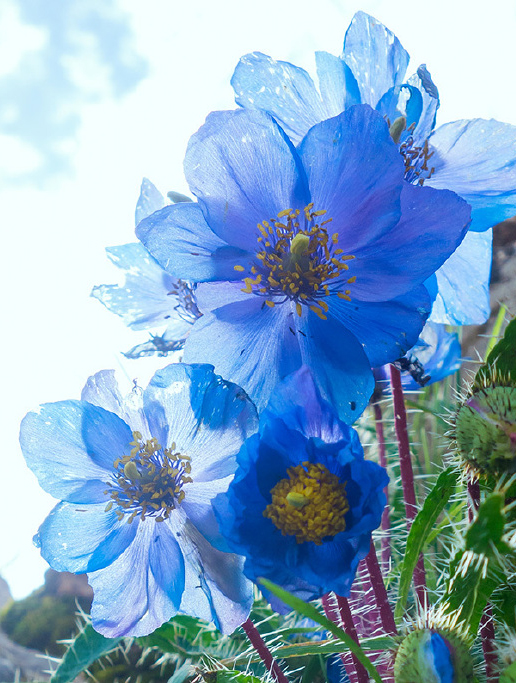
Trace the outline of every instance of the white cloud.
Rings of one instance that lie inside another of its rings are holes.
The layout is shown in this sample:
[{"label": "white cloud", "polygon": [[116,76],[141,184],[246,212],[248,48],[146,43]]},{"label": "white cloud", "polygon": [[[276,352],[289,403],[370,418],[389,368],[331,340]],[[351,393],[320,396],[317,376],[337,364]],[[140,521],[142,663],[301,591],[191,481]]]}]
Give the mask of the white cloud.
[{"label": "white cloud", "polygon": [[26,53],[43,49],[48,39],[48,32],[41,28],[23,23],[20,16],[19,7],[11,0],[0,0],[0,77],[5,76],[15,70]]}]

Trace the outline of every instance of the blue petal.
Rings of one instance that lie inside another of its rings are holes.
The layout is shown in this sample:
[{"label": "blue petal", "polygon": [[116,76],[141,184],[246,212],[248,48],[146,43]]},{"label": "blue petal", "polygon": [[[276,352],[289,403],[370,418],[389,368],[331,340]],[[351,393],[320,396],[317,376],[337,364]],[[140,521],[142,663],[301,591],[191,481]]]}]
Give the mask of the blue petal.
[{"label": "blue petal", "polygon": [[356,276],[357,280],[350,288],[352,298],[368,301],[384,300],[395,297],[423,282],[435,272],[458,246],[466,233],[470,218],[470,208],[460,197],[449,191],[436,192],[433,188],[414,186],[404,182],[401,197],[401,217],[398,223],[377,239],[353,250],[357,260],[350,262],[348,274]]},{"label": "blue petal", "polygon": [[516,126],[499,122],[495,120],[474,119],[457,121],[443,125],[434,132],[428,141],[435,152],[431,162],[435,169],[434,173],[425,183],[434,187],[451,189],[464,198],[472,207],[472,230],[483,231],[516,214]]},{"label": "blue petal", "polygon": [[36,541],[41,548],[41,554],[54,570],[81,573],[98,570],[110,564],[124,552],[135,536],[138,525],[138,521],[128,525],[126,517],[120,522],[114,509],[106,511],[106,504],[111,499],[105,496],[104,502],[92,505],[81,505],[62,502],[55,507],[40,528]]},{"label": "blue petal", "polygon": [[372,368],[394,361],[404,355],[417,341],[431,308],[430,298],[425,287],[422,285],[408,293],[389,301],[381,302],[345,301],[334,295],[330,296],[328,316],[347,328],[361,342]]},{"label": "blue petal", "polygon": [[42,488],[57,498],[74,503],[87,503],[106,502],[105,493],[106,483],[113,469],[114,460],[124,454],[132,439],[132,432],[125,422],[114,414],[85,402],[75,401],[63,401],[40,406],[38,412],[28,413],[21,425],[20,442],[27,464],[37,477]]},{"label": "blue petal", "polygon": [[300,146],[299,152],[308,176],[312,200],[316,210],[327,210],[326,218],[334,219],[329,229],[338,233],[341,247],[349,252],[376,239],[398,222],[400,215],[400,195],[403,183],[404,167],[403,160],[390,136],[388,128],[382,116],[368,107],[359,105],[351,108],[342,114],[312,127]]},{"label": "blue petal", "polygon": [[137,533],[132,543],[110,566],[89,574],[89,582],[95,592],[91,612],[93,627],[106,637],[133,636],[141,636],[149,634],[176,614],[179,608],[184,588],[185,577],[184,558],[179,546],[167,522],[158,524],[152,520],[148,519],[138,525]]},{"label": "blue petal", "polygon": [[452,683],[455,678],[455,672],[451,653],[449,647],[443,637],[438,632],[433,632],[430,637],[431,661],[432,667],[437,675],[439,683]]},{"label": "blue petal", "polygon": [[231,112],[216,112],[208,117],[204,126],[190,139],[184,163],[185,173],[192,191],[198,198],[207,222],[214,232],[228,244],[247,250],[256,251],[258,231],[256,226],[264,220],[274,220],[280,210],[308,205],[309,200],[306,178],[294,148],[282,130],[269,115],[260,111],[238,110]]},{"label": "blue petal", "polygon": [[[316,62],[319,85],[323,103],[327,113],[320,120],[326,119],[339,114],[349,107],[360,103],[360,94],[357,82],[350,69],[342,59],[326,52],[319,51],[315,53]],[[308,131],[308,127],[303,135]]]},{"label": "blue petal", "polygon": [[[430,384],[438,381],[457,371],[460,367],[462,362],[461,355],[461,345],[457,334],[447,332],[445,326],[428,321],[427,322],[416,345],[409,353],[409,357],[414,356],[424,366],[425,372],[430,378],[427,383]],[[406,390],[420,391],[420,385],[413,379],[409,373],[402,373],[402,379],[403,385]]]},{"label": "blue petal", "polygon": [[223,634],[230,634],[247,619],[253,602],[252,584],[243,575],[243,558],[231,553],[220,552],[208,543],[191,524],[186,523],[183,528],[180,541],[184,554],[186,567],[185,588],[180,611],[214,623]]},{"label": "blue petal", "polygon": [[361,11],[355,14],[345,36],[342,58],[351,69],[357,81],[361,94],[362,102],[375,107],[382,95],[392,87],[402,84],[409,61],[409,56],[395,35],[374,18]]},{"label": "blue petal", "polygon": [[135,330],[141,330],[162,325],[174,323],[179,336],[187,333],[190,324],[180,318],[176,310],[178,302],[173,294],[177,280],[163,270],[141,243],[133,243],[105,249],[115,265],[125,271],[125,281],[123,285],[101,285],[93,288],[91,295],[105,305],[112,312],[120,316],[126,325]]},{"label": "blue petal", "polygon": [[152,182],[145,178],[142,179],[140,194],[135,211],[135,225],[137,226],[140,222],[142,220],[156,211],[166,206],[167,202],[161,193],[157,189]]},{"label": "blue petal", "polygon": [[[241,58],[235,70],[231,82],[235,92],[235,99],[238,105],[245,108],[266,111],[277,120],[294,143],[298,142],[315,123],[327,118],[327,113],[312,79],[306,71],[287,62],[279,62],[264,54],[255,52]],[[342,109],[331,114],[339,113]]]},{"label": "blue petal", "polygon": [[492,229],[480,233],[474,232],[468,232],[463,242],[445,263],[437,272],[438,293],[429,319],[434,322],[457,325],[483,324],[489,317],[490,313],[489,284],[491,265],[492,239]]},{"label": "blue petal", "polygon": [[312,373],[308,366],[302,366],[299,370],[289,376],[276,387],[267,406],[266,410],[262,414],[264,420],[275,415],[281,418],[288,427],[301,433],[308,437],[316,437],[321,439],[326,443],[333,443],[349,438],[350,428],[339,420],[334,409],[330,404],[323,400]]},{"label": "blue petal", "polygon": [[236,466],[236,455],[245,439],[257,429],[258,420],[255,408],[241,388],[215,375],[211,365],[190,365],[179,363],[170,365],[155,373],[144,393],[144,403],[152,433],[156,422],[161,430],[168,432],[167,443],[175,442],[178,450],[191,458],[192,476],[196,482],[208,482],[226,477],[233,474]]},{"label": "blue petal", "polygon": [[136,234],[156,260],[164,269],[179,278],[196,282],[214,280],[230,280],[239,277],[234,269],[234,265],[240,265],[250,258],[248,252],[229,245],[215,234],[208,225],[198,204],[192,203],[181,203],[169,206],[142,221],[137,228]]},{"label": "blue petal", "polygon": [[423,104],[421,93],[417,88],[405,84],[401,86],[394,86],[384,94],[376,106],[376,110],[392,125],[397,118],[403,115],[406,119],[406,129],[401,135],[400,141],[402,141],[410,134],[408,130],[411,126],[415,126],[419,120],[422,112]]},{"label": "blue petal", "polygon": [[424,63],[417,68],[417,73],[410,77],[407,82],[409,85],[418,89],[422,98],[422,111],[416,126],[412,134],[413,139],[416,146],[422,147],[434,128],[435,125],[436,113],[440,103],[438,90],[433,82],[430,74],[427,69]]},{"label": "blue petal", "polygon": [[264,307],[261,298],[248,295],[247,300],[230,303],[204,315],[195,323],[185,346],[184,358],[185,362],[208,362],[214,365],[217,373],[242,387],[256,404],[259,410],[264,407],[278,381],[298,368],[302,364],[298,341],[295,331],[293,307],[287,303],[272,308]]}]

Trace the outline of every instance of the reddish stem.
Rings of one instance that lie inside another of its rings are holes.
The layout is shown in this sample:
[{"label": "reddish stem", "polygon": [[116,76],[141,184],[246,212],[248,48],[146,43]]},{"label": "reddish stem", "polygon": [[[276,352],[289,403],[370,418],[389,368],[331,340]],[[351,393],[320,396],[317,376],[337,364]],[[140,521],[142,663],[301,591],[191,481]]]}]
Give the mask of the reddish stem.
[{"label": "reddish stem", "polygon": [[[326,616],[337,625],[342,627],[347,634],[359,645],[359,638],[356,630],[347,598],[333,594],[333,601],[330,597],[330,593],[323,596],[322,601],[323,606]],[[369,683],[369,675],[361,663],[351,653],[351,663],[345,655],[341,655],[341,660],[350,679],[351,683]]]},{"label": "reddish stem", "polygon": [[[395,429],[398,445],[401,478],[407,519],[407,526],[409,530],[417,513],[414,478],[408,433],[406,411],[400,372],[394,365],[390,365],[390,375],[393,398],[394,409]],[[426,579],[423,556],[420,554],[413,576],[416,593],[420,606],[424,608],[426,604]]]},{"label": "reddish stem", "polygon": [[[386,574],[390,568],[391,551],[389,533],[390,535],[390,523],[389,496],[388,485],[385,486],[384,491],[387,503],[382,515],[381,524],[381,530],[384,532],[381,537],[381,551],[382,569]],[[379,403],[375,401],[373,404],[375,419],[375,425],[379,451],[379,459],[380,465],[387,470],[387,462],[382,411]]]},{"label": "reddish stem", "polygon": [[493,683],[499,680],[499,672],[498,661],[495,644],[495,631],[492,613],[492,606],[488,603],[482,616],[480,624],[480,630],[483,652],[485,663],[486,679],[488,683]]},{"label": "reddish stem", "polygon": [[276,682],[277,683],[288,683],[288,679],[281,669],[278,663],[274,658],[252,621],[249,619],[241,625],[252,645],[264,663],[266,668],[271,674]]},{"label": "reddish stem", "polygon": [[397,630],[392,610],[389,601],[378,560],[375,547],[371,539],[370,551],[366,558],[366,563],[370,576],[371,583],[380,613],[383,627],[386,633],[393,635],[397,635]]}]

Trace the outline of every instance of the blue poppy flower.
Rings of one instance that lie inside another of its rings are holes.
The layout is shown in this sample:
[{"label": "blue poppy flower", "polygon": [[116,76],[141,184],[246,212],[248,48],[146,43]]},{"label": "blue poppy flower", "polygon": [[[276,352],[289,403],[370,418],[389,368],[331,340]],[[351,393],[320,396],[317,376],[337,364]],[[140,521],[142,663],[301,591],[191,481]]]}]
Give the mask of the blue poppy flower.
[{"label": "blue poppy flower", "polygon": [[[100,285],[93,288],[91,295],[98,300],[112,312],[120,316],[126,325],[134,330],[142,330],[167,327],[162,334],[153,334],[150,340],[134,347],[124,355],[131,359],[154,354],[165,356],[171,351],[183,349],[185,339],[193,323],[200,315],[196,303],[194,286],[188,282],[172,277],[155,261],[141,243],[132,243],[113,247],[106,248],[107,255],[114,264],[125,273],[124,285]],[[167,201],[150,181],[144,178],[135,212],[136,226],[143,219],[167,205]]]},{"label": "blue poppy flower", "polygon": [[172,205],[152,214],[138,225],[137,235],[157,261],[173,275],[197,283],[197,303],[203,315],[193,326],[185,345],[184,357],[187,362],[211,362],[221,375],[243,387],[261,410],[278,382],[303,364],[311,367],[322,395],[339,409],[342,419],[351,423],[364,410],[374,387],[371,368],[397,359],[415,344],[430,309],[430,299],[423,282],[444,262],[462,240],[469,222],[470,208],[452,192],[414,186],[404,181],[404,165],[382,116],[367,106],[359,105],[310,129],[297,151],[273,118],[264,112],[244,110],[213,113],[189,144],[185,161],[185,174],[198,203]]},{"label": "blue poppy flower", "polygon": [[[253,581],[264,576],[304,599],[312,599],[331,591],[348,597],[359,561],[369,553],[372,530],[379,526],[386,500],[383,490],[389,481],[385,470],[374,462],[365,460],[357,432],[341,421],[332,407],[321,398],[308,368],[304,367],[278,386],[271,401],[260,417],[259,431],[244,443],[237,457],[238,467],[227,494],[216,497],[214,508],[223,534],[234,551],[245,556],[244,573]],[[275,609],[284,611],[284,605],[268,594]]]},{"label": "blue poppy flower", "polygon": [[[342,55],[337,57],[324,52],[315,53],[319,90],[307,72],[287,62],[279,62],[261,53],[248,54],[241,59],[232,78],[237,103],[242,107],[267,111],[276,119],[295,143],[299,142],[314,124],[338,114],[353,104],[365,103],[375,108],[388,120],[405,162],[407,181],[455,191],[472,206],[472,231],[483,231],[516,214],[516,127],[493,120],[472,119],[452,122],[435,129],[435,120],[439,102],[438,92],[425,65],[419,67],[416,74],[405,80],[409,56],[393,33],[371,16],[358,11],[346,32]],[[432,321],[449,324],[476,324],[484,322],[489,314],[488,292],[490,253],[486,253],[480,278],[471,276],[471,268],[478,269],[478,248],[487,249],[487,245],[472,245],[466,241],[459,249],[455,262],[443,265],[441,278],[453,284],[452,292],[445,287],[441,292],[443,298],[462,302],[460,309],[451,304],[455,310],[445,311],[438,307],[432,314]]]},{"label": "blue poppy flower", "polygon": [[137,388],[128,397],[122,398],[112,371],[99,372],[88,380],[80,401],[71,400],[45,404],[22,420],[20,440],[25,459],[45,490],[61,500],[44,522],[35,539],[45,560],[56,570],[86,574],[95,594],[91,614],[94,627],[107,637],[147,635],[180,611],[213,622],[224,633],[230,633],[246,619],[253,599],[249,584],[242,575],[242,560],[225,549],[212,508],[212,499],[227,488],[235,470],[235,456],[245,438],[256,430],[256,410],[242,390],[214,375],[212,366],[175,364],[156,373],[144,392]]}]

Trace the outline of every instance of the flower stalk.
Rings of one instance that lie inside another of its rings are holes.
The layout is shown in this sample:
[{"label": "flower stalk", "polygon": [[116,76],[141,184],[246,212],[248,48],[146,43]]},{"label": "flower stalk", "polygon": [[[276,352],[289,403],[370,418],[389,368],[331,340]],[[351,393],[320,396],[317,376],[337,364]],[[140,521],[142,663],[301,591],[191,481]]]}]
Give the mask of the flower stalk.
[{"label": "flower stalk", "polygon": [[370,553],[366,556],[366,565],[369,572],[371,582],[380,614],[383,627],[386,633],[393,635],[397,635],[397,629],[392,610],[390,606],[386,589],[374,544],[371,539]]},{"label": "flower stalk", "polygon": [[273,677],[276,683],[288,683],[288,679],[273,656],[254,624],[249,618],[242,625],[242,627],[255,650],[262,660],[267,670]]},{"label": "flower stalk", "polygon": [[[358,635],[353,620],[352,614],[347,599],[334,593],[328,593],[322,597],[322,603],[326,616],[332,621],[343,628],[346,633],[358,644],[360,644]],[[353,654],[351,656],[351,665],[349,660],[345,655],[341,655],[341,659],[348,675],[350,679],[351,683],[369,683],[369,677],[366,670]]]},{"label": "flower stalk", "polygon": [[[407,425],[407,418],[400,372],[395,366],[390,364],[390,377],[393,397],[394,409],[395,430],[398,446],[402,487],[407,518],[407,526],[409,531],[417,512],[414,478]],[[423,556],[420,554],[413,576],[416,593],[420,607],[424,607],[426,603],[426,580]]]},{"label": "flower stalk", "polygon": [[[390,518],[388,485],[383,489],[387,500],[387,504],[382,515],[381,525],[381,529],[383,533],[380,540],[381,546],[381,553],[382,569],[384,573],[389,571],[391,555],[390,538]],[[387,470],[387,460],[385,444],[383,417],[382,410],[379,402],[375,401],[373,406],[375,421],[375,427],[379,452],[379,464]]]}]

